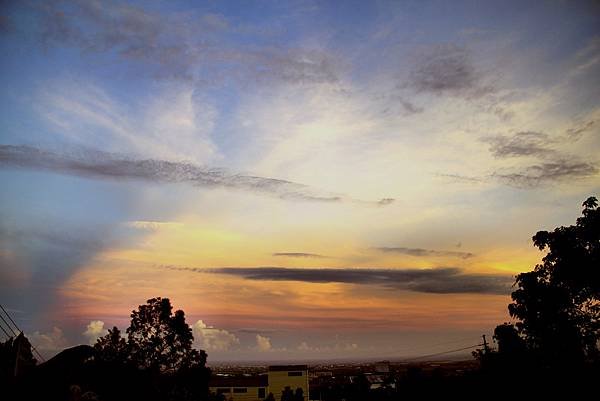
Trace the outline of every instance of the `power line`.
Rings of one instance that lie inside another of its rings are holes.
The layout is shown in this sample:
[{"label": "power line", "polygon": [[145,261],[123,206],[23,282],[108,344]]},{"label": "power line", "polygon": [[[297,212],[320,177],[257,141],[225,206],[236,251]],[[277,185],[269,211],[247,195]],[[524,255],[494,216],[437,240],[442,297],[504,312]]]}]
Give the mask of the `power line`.
[{"label": "power line", "polygon": [[429,344],[415,347],[408,347],[401,349],[397,349],[390,352],[394,353],[410,351],[414,351],[416,349],[426,350],[429,349],[443,345],[453,344],[460,343],[469,343],[475,340],[477,338],[474,336],[471,337],[455,340],[446,341],[438,343],[433,344]]},{"label": "power line", "polygon": [[482,344],[476,344],[478,345],[474,345],[462,348],[436,353],[432,354],[424,355],[417,357],[406,359],[406,361],[410,361],[436,356],[452,353],[466,350],[478,347],[484,345]]},{"label": "power line", "polygon": [[11,337],[13,336],[9,335],[9,333],[3,328],[5,327],[0,324],[0,327],[7,337],[7,339],[13,338]]},{"label": "power line", "polygon": [[[23,333],[23,331],[19,328],[10,315],[4,308],[0,303],[0,308],[12,323],[17,330],[18,332]],[[35,347],[34,345],[30,343],[32,349],[36,354],[42,361],[43,362],[45,362],[45,359]],[[12,328],[6,321],[2,316],[0,313],[0,318],[4,321],[16,337],[17,335]]]},{"label": "power line", "polygon": [[20,330],[19,331],[18,327],[14,321],[8,313],[3,307],[0,303],[0,308],[1,308],[12,323],[19,332]]},{"label": "power line", "polygon": [[6,325],[16,338],[17,334],[16,333],[10,325],[4,318],[0,313],[0,318]]}]

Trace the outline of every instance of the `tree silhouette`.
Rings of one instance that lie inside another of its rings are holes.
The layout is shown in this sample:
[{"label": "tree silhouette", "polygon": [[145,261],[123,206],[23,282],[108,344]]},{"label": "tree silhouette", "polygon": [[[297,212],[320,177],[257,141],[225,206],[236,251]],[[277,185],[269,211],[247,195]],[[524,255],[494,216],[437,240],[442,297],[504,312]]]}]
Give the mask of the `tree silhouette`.
[{"label": "tree silhouette", "polygon": [[130,326],[127,330],[128,337],[126,342],[122,337],[119,330],[115,327],[105,336],[100,338],[95,345],[100,360],[107,361],[116,361],[120,360],[131,364],[140,369],[149,370],[165,373],[175,373],[185,369],[205,366],[207,354],[203,351],[199,351],[192,348],[193,339],[192,330],[186,322],[183,310],[178,310],[173,314],[169,298],[151,298],[145,305],[140,305],[137,310],[132,311]]},{"label": "tree silhouette", "polygon": [[133,311],[131,315],[131,326],[127,329],[128,337],[128,344],[130,348],[130,356],[133,363],[141,368],[158,370],[162,372],[177,371],[182,368],[202,364],[204,357],[196,350],[192,348],[193,337],[192,330],[185,321],[185,316],[183,310],[178,310],[173,314],[170,299],[157,297],[148,300],[146,305],[140,305],[137,311]]},{"label": "tree silhouette", "polygon": [[93,348],[97,351],[97,358],[105,362],[114,363],[125,362],[128,358],[128,346],[126,340],[121,337],[120,330],[116,326],[108,330],[108,334],[103,337],[99,338]]},{"label": "tree silhouette", "polygon": [[553,232],[539,231],[533,238],[534,245],[541,250],[548,250],[547,254],[533,271],[520,274],[516,277],[517,290],[512,293],[513,302],[508,306],[510,315],[518,320],[516,327],[517,331],[525,340],[529,350],[547,364],[581,363],[587,359],[594,359],[598,357],[598,341],[600,337],[600,211],[596,197],[590,197],[583,204],[582,216],[578,218],[575,225],[556,228]]},{"label": "tree silhouette", "polygon": [[494,331],[494,338],[498,345],[498,353],[508,357],[523,355],[526,351],[526,343],[520,335],[514,325],[505,322],[504,324],[497,326]]}]

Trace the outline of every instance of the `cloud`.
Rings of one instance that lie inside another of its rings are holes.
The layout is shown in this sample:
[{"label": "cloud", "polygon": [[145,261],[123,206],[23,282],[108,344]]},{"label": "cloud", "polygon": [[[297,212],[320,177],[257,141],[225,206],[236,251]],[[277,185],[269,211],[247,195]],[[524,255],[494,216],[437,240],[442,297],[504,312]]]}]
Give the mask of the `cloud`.
[{"label": "cloud", "polygon": [[524,132],[518,132],[511,136],[498,135],[492,137],[482,138],[482,141],[490,143],[490,152],[497,158],[528,156],[546,156],[555,152],[551,149],[547,148],[548,144],[553,142],[547,134],[538,132],[528,131]]},{"label": "cloud", "polygon": [[68,346],[68,342],[64,336],[62,330],[54,326],[51,332],[43,333],[37,331],[32,334],[26,335],[34,347],[45,356],[51,356],[63,350]]},{"label": "cloud", "polygon": [[85,331],[83,332],[83,336],[87,338],[90,345],[94,345],[99,338],[107,334],[108,330],[104,328],[104,322],[99,320],[95,320],[90,322],[87,326]]},{"label": "cloud", "polygon": [[413,269],[352,268],[295,268],[273,267],[235,267],[213,268],[191,268],[172,266],[160,266],[170,270],[231,275],[251,280],[276,281],[297,281],[313,283],[341,283],[371,285],[379,285],[392,289],[428,293],[446,294],[461,293],[496,294],[505,295],[509,293],[510,287],[514,281],[513,276],[476,274],[466,273],[457,268]]},{"label": "cloud", "polygon": [[399,102],[402,107],[403,111],[403,115],[409,115],[422,113],[424,110],[424,108],[415,105],[411,102],[407,100],[403,99],[399,99]]},{"label": "cloud", "polygon": [[584,123],[578,125],[574,127],[567,129],[566,132],[567,137],[574,141],[578,140],[582,137],[584,133],[592,129],[596,122],[595,120],[591,120]]},{"label": "cloud", "polygon": [[483,182],[484,182],[484,178],[480,177],[476,177],[457,174],[453,174],[437,173],[436,176],[440,177],[452,182],[460,182],[474,184],[479,184]]},{"label": "cloud", "polygon": [[[154,77],[203,82],[218,82],[224,79],[238,79],[246,83],[258,80],[282,81],[292,83],[313,83],[334,82],[338,80],[338,61],[328,52],[315,48],[285,48],[274,46],[249,47],[247,37],[258,32],[241,31],[224,16],[219,14],[194,12],[184,13],[162,13],[142,7],[111,2],[77,0],[72,2],[48,2],[34,7],[40,26],[39,39],[46,48],[66,46],[78,48],[83,54],[102,53],[115,56],[123,62],[141,62]],[[243,38],[244,46],[230,38],[237,36]]]},{"label": "cloud", "polygon": [[438,176],[443,177],[455,182],[463,182],[476,184],[494,181],[498,181],[503,184],[517,188],[530,189],[536,188],[541,186],[564,181],[589,178],[597,175],[599,170],[594,163],[574,160],[557,159],[557,160],[526,166],[498,170],[488,175],[478,177],[459,175],[461,174],[438,174]]},{"label": "cloud", "polygon": [[437,95],[445,94],[468,98],[477,98],[493,92],[494,88],[482,84],[482,74],[477,70],[472,62],[469,52],[465,48],[450,44],[446,44],[433,47],[419,56],[409,76],[409,86],[413,87],[417,92],[430,93]]},{"label": "cloud", "polygon": [[275,333],[280,331],[282,331],[277,329],[273,329],[255,328],[250,327],[248,328],[244,328],[236,329],[235,332],[239,333],[250,334],[254,334],[254,335],[258,334],[271,333]]},{"label": "cloud", "polygon": [[272,256],[281,257],[303,258],[328,258],[328,256],[326,256],[318,254],[309,253],[297,252],[276,252],[278,253],[273,253]]},{"label": "cloud", "polygon": [[338,351],[342,351],[346,352],[351,351],[355,351],[359,349],[358,344],[354,343],[341,343],[337,342],[331,346],[327,345],[323,346],[310,346],[307,342],[303,341],[298,345],[296,349],[303,352],[315,352],[320,353]]},{"label": "cloud", "polygon": [[[70,46],[79,48],[83,52],[114,53],[121,59],[133,61],[142,61],[149,66],[154,66],[154,75],[182,79],[192,79],[190,68],[198,59],[199,55],[191,43],[185,39],[185,33],[190,31],[190,21],[180,18],[176,21],[168,17],[163,18],[159,15],[134,6],[112,3],[108,4],[96,1],[77,1],[66,3],[58,1],[43,4],[35,8],[38,13],[41,28],[40,39],[45,47],[56,46]],[[207,27],[198,28],[206,34]]]},{"label": "cloud", "polygon": [[270,338],[259,334],[257,334],[256,337],[256,349],[259,351],[269,351],[272,349],[271,342]]},{"label": "cloud", "polygon": [[106,152],[84,150],[68,153],[57,153],[27,146],[0,145],[0,166],[43,170],[91,178],[136,179],[160,183],[185,183],[195,186],[209,188],[222,187],[269,194],[287,200],[325,202],[358,201],[345,197],[324,193],[319,193],[306,185],[279,179],[249,175],[230,173],[223,169],[203,167],[190,163],[151,159],[132,159],[124,156]]},{"label": "cloud", "polygon": [[535,187],[542,184],[570,179],[576,179],[594,176],[598,174],[598,169],[595,165],[586,162],[563,160],[557,160],[557,161],[531,165],[514,172],[495,172],[491,177],[499,180],[509,185],[519,187]]},{"label": "cloud", "polygon": [[194,337],[194,343],[197,348],[203,349],[209,351],[226,351],[240,344],[239,339],[233,334],[225,330],[216,328],[208,325],[201,320],[199,320],[194,324],[192,325],[192,329]]},{"label": "cloud", "polygon": [[[19,273],[26,278],[19,287],[7,287],[2,290],[21,300],[20,304],[31,316],[42,317],[44,310],[56,308],[56,294],[73,272],[85,264],[99,252],[109,246],[119,245],[110,221],[106,220],[92,227],[86,222],[73,223],[69,218],[57,218],[49,214],[31,214],[32,218],[19,212],[8,209],[2,212],[0,219],[0,249],[10,250],[10,261],[19,268]],[[38,291],[41,284],[45,291]],[[32,213],[30,209],[26,209],[28,213]]]},{"label": "cloud", "polygon": [[381,198],[377,203],[381,206],[383,206],[391,204],[396,201],[395,200],[394,198]]},{"label": "cloud", "polygon": [[135,220],[137,221],[131,221],[124,223],[125,226],[131,228],[140,229],[138,230],[156,231],[160,229],[181,227],[185,224],[177,222],[152,221]]},{"label": "cloud", "polygon": [[378,247],[374,249],[384,252],[391,253],[397,253],[406,254],[411,256],[438,257],[458,257],[463,259],[467,259],[476,256],[472,253],[467,252],[451,251],[430,250],[419,248],[393,247]]}]

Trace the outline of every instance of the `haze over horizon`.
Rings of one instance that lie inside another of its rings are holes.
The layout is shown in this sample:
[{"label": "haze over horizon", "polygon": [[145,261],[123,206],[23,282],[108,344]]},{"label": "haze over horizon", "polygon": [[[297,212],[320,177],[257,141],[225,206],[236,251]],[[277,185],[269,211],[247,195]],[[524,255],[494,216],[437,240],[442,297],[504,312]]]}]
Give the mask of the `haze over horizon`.
[{"label": "haze over horizon", "polygon": [[320,2],[314,1],[201,2],[59,0],[46,2],[4,1],[0,9],[0,102],[0,302],[46,357],[75,344],[92,343],[114,325],[126,329],[131,311],[152,297],[168,297],[193,326],[196,346],[208,351],[208,361],[289,360],[416,356],[479,343],[480,336],[509,319],[507,307],[515,274],[532,269],[543,255],[530,242],[535,232],[573,223],[580,213],[581,202],[600,193],[600,15],[597,1]]}]

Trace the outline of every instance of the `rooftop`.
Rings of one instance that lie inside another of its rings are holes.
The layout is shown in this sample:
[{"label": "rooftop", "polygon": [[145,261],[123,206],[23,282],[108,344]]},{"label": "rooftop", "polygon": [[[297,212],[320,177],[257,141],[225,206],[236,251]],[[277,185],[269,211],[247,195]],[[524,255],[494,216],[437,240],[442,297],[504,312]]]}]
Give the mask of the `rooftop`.
[{"label": "rooftop", "polygon": [[304,371],[308,370],[308,366],[306,365],[272,365],[274,366],[269,366],[268,369],[270,371]]}]

